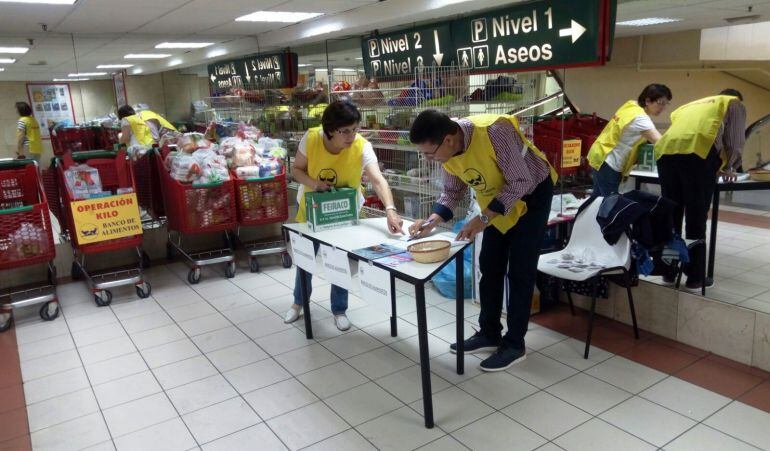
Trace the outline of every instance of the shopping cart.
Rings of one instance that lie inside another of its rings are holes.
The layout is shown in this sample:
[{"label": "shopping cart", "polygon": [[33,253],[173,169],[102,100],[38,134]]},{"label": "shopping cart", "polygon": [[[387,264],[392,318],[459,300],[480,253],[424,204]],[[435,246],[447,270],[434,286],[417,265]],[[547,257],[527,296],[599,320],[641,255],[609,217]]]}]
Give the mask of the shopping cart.
[{"label": "shopping cart", "polygon": [[[144,280],[143,272],[142,243],[143,237],[141,233],[121,238],[117,238],[88,244],[79,242],[78,234],[76,230],[72,208],[76,201],[67,186],[64,172],[76,164],[85,164],[98,170],[103,190],[114,194],[135,192],[135,188],[131,166],[124,152],[116,151],[94,151],[65,154],[56,161],[57,171],[62,198],[62,208],[65,219],[63,226],[67,228],[74,255],[71,271],[71,275],[74,280],[84,279],[93,293],[96,304],[100,306],[108,306],[112,300],[110,288],[127,285],[135,285],[137,296],[147,298],[151,293],[151,285]],[[134,248],[139,259],[137,267],[100,272],[89,272],[86,268],[86,255]],[[111,197],[104,197],[106,203]]]},{"label": "shopping cart", "polygon": [[6,270],[45,263],[47,267],[47,276],[48,284],[20,289],[12,288],[6,293],[0,293],[0,333],[11,327],[13,309],[32,305],[43,304],[39,311],[41,318],[47,321],[55,319],[60,312],[55,288],[56,280],[56,272],[53,262],[55,255],[55,249],[47,201],[39,176],[37,165],[33,160],[16,160],[6,159],[0,161],[0,270]]},{"label": "shopping cart", "polygon": [[273,176],[249,178],[242,179],[237,177],[235,171],[231,171],[231,177],[235,182],[238,227],[236,233],[236,242],[248,253],[251,272],[259,272],[258,256],[281,254],[282,265],[286,268],[291,268],[292,260],[287,250],[285,237],[254,242],[245,242],[241,240],[241,231],[243,227],[258,226],[285,222],[288,218],[288,204],[285,166],[281,166],[281,173]]},{"label": "shopping cart", "polygon": [[[177,253],[183,256],[190,267],[187,281],[195,285],[201,280],[201,267],[225,263],[225,277],[230,278],[235,276],[236,265],[229,232],[237,227],[234,185],[233,180],[210,184],[196,185],[181,182],[172,178],[169,172],[163,165],[163,161],[173,146],[164,146],[154,159],[160,179],[160,183],[168,229],[167,258],[171,261]],[[183,249],[182,240],[184,235],[192,235],[222,232],[224,240],[224,248],[193,252]]]}]

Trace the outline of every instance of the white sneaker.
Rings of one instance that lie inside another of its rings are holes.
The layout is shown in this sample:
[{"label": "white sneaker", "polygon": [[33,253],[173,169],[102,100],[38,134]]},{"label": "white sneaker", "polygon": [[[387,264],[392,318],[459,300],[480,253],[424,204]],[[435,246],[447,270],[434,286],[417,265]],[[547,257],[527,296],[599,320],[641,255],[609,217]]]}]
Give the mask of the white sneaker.
[{"label": "white sneaker", "polygon": [[301,315],[302,309],[296,309],[292,307],[286,312],[284,319],[284,323],[288,324],[294,322],[299,319]]},{"label": "white sneaker", "polygon": [[351,324],[349,320],[345,314],[344,313],[339,315],[335,315],[334,319],[336,327],[341,331],[345,331],[351,328]]}]

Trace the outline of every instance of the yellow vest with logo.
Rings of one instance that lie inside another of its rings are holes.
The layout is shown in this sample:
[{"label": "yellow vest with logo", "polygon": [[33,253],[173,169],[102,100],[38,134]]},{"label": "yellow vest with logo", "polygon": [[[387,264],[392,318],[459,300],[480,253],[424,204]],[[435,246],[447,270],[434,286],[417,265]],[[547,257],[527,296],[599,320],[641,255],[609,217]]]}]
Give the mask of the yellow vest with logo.
[{"label": "yellow vest with logo", "polygon": [[[477,201],[482,210],[486,208],[506,183],[504,175],[498,165],[496,153],[488,134],[487,129],[498,120],[503,118],[511,122],[528,151],[533,152],[548,165],[552,181],[556,183],[558,175],[543,153],[539,150],[521,133],[517,119],[513,116],[505,115],[483,114],[466,118],[474,125],[473,134],[468,147],[464,153],[453,157],[443,164],[443,168],[449,173],[458,177],[475,191]],[[491,220],[490,224],[504,234],[511,229],[526,212],[526,203],[518,199],[507,215],[499,215]]]},{"label": "yellow vest with logo", "polygon": [[[344,149],[338,154],[331,154],[324,145],[321,127],[315,127],[308,130],[306,137],[306,148],[308,165],[307,173],[311,178],[324,181],[337,188],[348,187],[360,191],[362,180],[362,169],[364,147],[367,141],[358,133],[353,143],[350,147]],[[305,193],[314,191],[313,187],[305,185],[303,193],[298,204],[298,209],[296,221],[301,223],[306,221],[305,206]]]},{"label": "yellow vest with logo", "polygon": [[28,142],[30,154],[40,155],[43,149],[42,143],[39,122],[32,116],[24,116],[19,118],[19,121],[23,122],[25,126],[25,131]]},{"label": "yellow vest with logo", "polygon": [[146,124],[146,121],[152,119],[157,120],[162,127],[170,130],[177,131],[175,127],[164,118],[157,114],[149,110],[145,110],[133,115],[125,117],[125,118],[129,123],[132,133],[139,144],[149,147],[156,143],[149,128]]},{"label": "yellow vest with logo", "polygon": [[[639,106],[637,101],[631,100],[620,107],[612,118],[602,131],[590,149],[588,156],[589,163],[591,167],[598,171],[609,155],[620,142],[624,130],[636,117],[647,114],[643,108]],[[630,172],[632,168],[636,163],[639,147],[645,142],[645,138],[642,138],[633,144],[627,159],[623,164],[621,173],[626,177]]]},{"label": "yellow vest with logo", "polygon": [[[654,147],[656,160],[665,155],[690,154],[694,153],[702,159],[706,159],[714,143],[727,111],[730,102],[739,99],[733,96],[718,95],[694,101],[680,107],[671,113],[671,125]],[[726,159],[723,151],[721,157],[724,163]]]}]

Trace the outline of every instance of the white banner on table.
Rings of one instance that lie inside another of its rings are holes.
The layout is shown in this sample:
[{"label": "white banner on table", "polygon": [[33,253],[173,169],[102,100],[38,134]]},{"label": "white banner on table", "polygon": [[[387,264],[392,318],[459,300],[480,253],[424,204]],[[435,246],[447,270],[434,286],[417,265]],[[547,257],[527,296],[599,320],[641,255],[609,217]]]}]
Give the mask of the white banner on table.
[{"label": "white banner on table", "polygon": [[350,291],[352,283],[350,265],[347,252],[330,247],[331,246],[321,245],[320,250],[322,257],[324,272],[329,283]]},{"label": "white banner on table", "polygon": [[390,273],[383,269],[361,262],[359,269],[360,282],[362,299],[366,299],[367,303],[374,305],[390,306],[391,296]]},{"label": "white banner on table", "polygon": [[312,274],[316,272],[315,251],[312,241],[299,235],[299,234],[292,232],[290,234],[290,239],[293,255],[293,259],[295,264],[306,271]]}]

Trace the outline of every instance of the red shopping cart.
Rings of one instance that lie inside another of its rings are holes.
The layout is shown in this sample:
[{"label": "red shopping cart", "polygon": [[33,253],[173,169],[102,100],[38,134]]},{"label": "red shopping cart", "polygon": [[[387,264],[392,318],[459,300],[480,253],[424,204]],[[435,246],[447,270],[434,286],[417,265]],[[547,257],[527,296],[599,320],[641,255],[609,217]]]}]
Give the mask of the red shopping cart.
[{"label": "red shopping cart", "polygon": [[[188,282],[195,285],[201,280],[201,267],[224,263],[226,278],[235,277],[235,261],[229,231],[234,230],[237,224],[234,184],[233,180],[210,184],[196,185],[175,180],[162,163],[170,151],[170,146],[165,146],[154,159],[160,179],[161,190],[168,228],[167,256],[171,261],[178,252],[189,265]],[[197,252],[186,250],[182,245],[182,236],[222,232],[225,243],[223,248]]]},{"label": "red shopping cart", "polygon": [[47,200],[42,185],[36,163],[31,160],[9,160],[0,161],[0,271],[46,263],[48,284],[43,286],[27,287],[15,292],[13,287],[6,293],[0,293],[0,332],[7,330],[12,325],[12,309],[32,305],[43,304],[39,312],[41,318],[47,321],[55,319],[60,313],[55,289],[56,273],[53,263],[55,250]]},{"label": "red shopping cart", "polygon": [[282,265],[286,268],[291,268],[292,260],[287,251],[286,240],[282,238],[255,242],[245,242],[240,239],[242,227],[252,227],[285,222],[288,218],[288,203],[285,166],[281,166],[280,174],[264,177],[238,178],[235,171],[231,171],[231,177],[235,182],[238,227],[236,234],[237,243],[248,252],[251,272],[259,272],[258,256],[281,254]]},{"label": "red shopping cart", "polygon": [[[73,205],[77,200],[67,184],[65,171],[79,164],[84,164],[98,171],[103,191],[112,195],[100,199],[110,203],[114,195],[136,193],[131,166],[123,150],[117,152],[109,151],[95,151],[63,154],[56,162],[62,201],[62,209],[65,220],[62,226],[67,228],[75,257],[71,269],[71,275],[74,280],[85,279],[93,293],[96,304],[100,306],[110,305],[112,298],[110,288],[134,284],[139,298],[148,298],[151,293],[151,285],[143,279],[143,253],[142,246],[143,234],[137,233],[129,236],[88,243],[81,242],[75,224]],[[89,272],[86,268],[86,255],[115,251],[134,248],[139,259],[138,267],[101,272]]]}]

